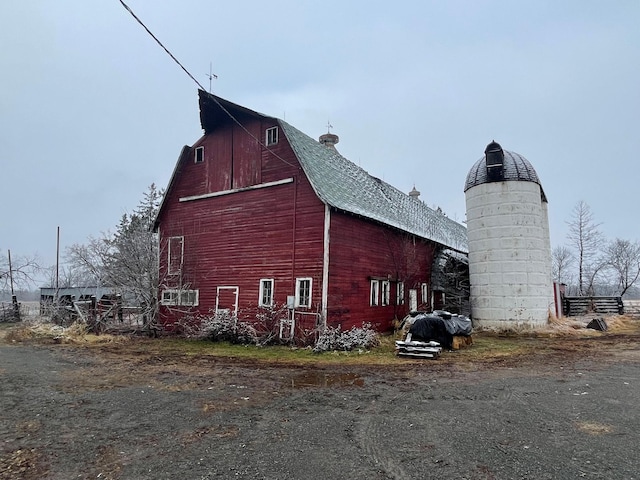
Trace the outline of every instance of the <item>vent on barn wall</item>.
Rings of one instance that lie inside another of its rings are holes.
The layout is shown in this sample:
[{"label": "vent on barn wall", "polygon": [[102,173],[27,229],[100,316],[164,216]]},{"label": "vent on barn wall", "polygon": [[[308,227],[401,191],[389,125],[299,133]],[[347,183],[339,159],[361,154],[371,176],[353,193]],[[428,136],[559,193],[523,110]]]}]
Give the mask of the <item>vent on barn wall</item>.
[{"label": "vent on barn wall", "polygon": [[485,148],[485,160],[487,172],[487,178],[491,181],[501,181],[504,177],[503,173],[504,163],[504,152],[501,146],[497,142],[493,141]]}]

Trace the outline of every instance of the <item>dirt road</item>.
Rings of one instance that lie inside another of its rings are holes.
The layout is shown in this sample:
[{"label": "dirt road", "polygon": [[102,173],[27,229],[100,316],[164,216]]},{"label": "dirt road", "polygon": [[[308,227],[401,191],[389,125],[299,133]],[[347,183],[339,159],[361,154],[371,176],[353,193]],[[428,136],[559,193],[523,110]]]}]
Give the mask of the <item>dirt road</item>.
[{"label": "dirt road", "polygon": [[283,367],[221,358],[141,355],[135,358],[117,350],[50,345],[0,345],[0,479],[200,479],[223,478],[272,479],[568,479],[573,478],[640,479],[640,460],[636,451],[640,442],[640,338],[589,338],[578,348],[558,349],[557,354],[538,358],[533,356],[461,366],[449,357],[447,361],[402,362],[390,367]]}]

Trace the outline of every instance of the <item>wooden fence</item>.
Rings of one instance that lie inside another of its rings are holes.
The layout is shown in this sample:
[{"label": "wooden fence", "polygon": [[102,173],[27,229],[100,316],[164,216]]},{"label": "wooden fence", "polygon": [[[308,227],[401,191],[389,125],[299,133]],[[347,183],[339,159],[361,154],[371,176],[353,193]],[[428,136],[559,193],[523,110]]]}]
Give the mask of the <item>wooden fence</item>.
[{"label": "wooden fence", "polygon": [[578,316],[590,313],[609,314],[620,314],[624,313],[624,305],[621,297],[602,297],[586,296],[584,297],[564,297],[563,304],[563,308],[565,316]]},{"label": "wooden fence", "polygon": [[624,313],[630,315],[636,316],[640,316],[640,300],[623,300],[624,308]]}]

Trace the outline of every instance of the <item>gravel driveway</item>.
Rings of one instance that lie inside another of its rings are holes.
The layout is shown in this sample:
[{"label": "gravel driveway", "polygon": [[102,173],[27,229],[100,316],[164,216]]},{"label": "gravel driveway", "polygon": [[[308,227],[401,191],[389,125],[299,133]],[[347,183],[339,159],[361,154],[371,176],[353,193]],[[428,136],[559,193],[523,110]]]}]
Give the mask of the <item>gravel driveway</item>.
[{"label": "gravel driveway", "polygon": [[453,362],[428,361],[404,363],[389,367],[283,367],[230,359],[142,356],[133,360],[117,351],[55,345],[0,345],[0,479],[200,479],[223,478],[270,479],[570,479],[575,478],[640,479],[637,449],[640,442],[640,339],[632,338],[620,350],[596,340],[579,351],[560,352],[550,359],[521,358],[495,364],[459,367]]}]

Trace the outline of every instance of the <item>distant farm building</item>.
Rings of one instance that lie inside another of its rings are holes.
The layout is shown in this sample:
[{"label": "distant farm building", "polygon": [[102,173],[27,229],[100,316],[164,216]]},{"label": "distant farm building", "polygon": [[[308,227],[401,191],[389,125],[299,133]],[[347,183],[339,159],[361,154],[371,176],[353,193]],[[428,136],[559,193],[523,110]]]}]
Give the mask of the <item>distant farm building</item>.
[{"label": "distant farm building", "polygon": [[160,322],[169,330],[185,315],[223,311],[241,318],[253,318],[258,310],[288,307],[287,320],[297,328],[313,329],[327,325],[349,328],[371,322],[380,331],[392,329],[394,319],[401,319],[411,310],[427,310],[444,307],[448,298],[443,293],[443,275],[434,275],[447,258],[467,260],[467,228],[425,205],[413,191],[411,196],[372,176],[336,151],[337,135],[328,133],[316,141],[282,120],[256,112],[200,90],[200,118],[204,134],[193,146],[185,146],[180,154],[155,223],[160,239]]}]

